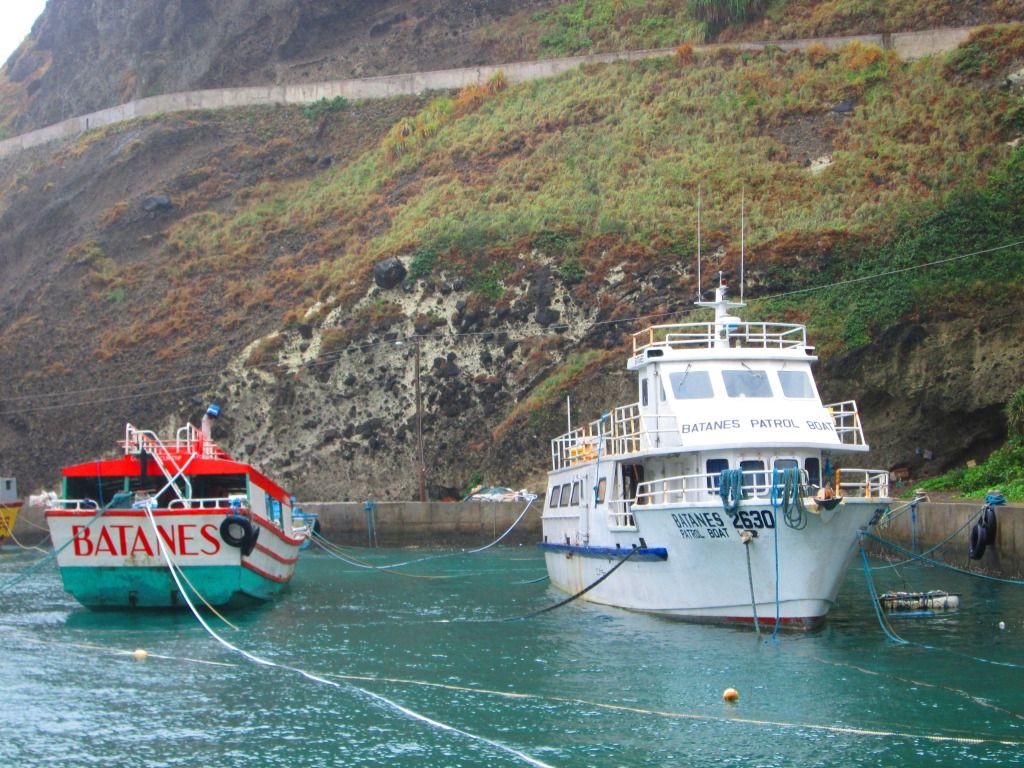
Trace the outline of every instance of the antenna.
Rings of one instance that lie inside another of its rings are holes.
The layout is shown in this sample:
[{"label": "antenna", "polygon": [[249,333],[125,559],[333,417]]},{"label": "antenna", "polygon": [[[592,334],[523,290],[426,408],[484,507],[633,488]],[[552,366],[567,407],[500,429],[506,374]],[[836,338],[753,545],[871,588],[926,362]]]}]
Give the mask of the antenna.
[{"label": "antenna", "polygon": [[741,253],[740,276],[740,302],[743,303],[744,287],[745,248],[745,188],[741,188]]},{"label": "antenna", "polygon": [[697,294],[698,302],[702,297],[701,264],[701,197],[702,189],[699,184],[698,189],[697,214]]}]

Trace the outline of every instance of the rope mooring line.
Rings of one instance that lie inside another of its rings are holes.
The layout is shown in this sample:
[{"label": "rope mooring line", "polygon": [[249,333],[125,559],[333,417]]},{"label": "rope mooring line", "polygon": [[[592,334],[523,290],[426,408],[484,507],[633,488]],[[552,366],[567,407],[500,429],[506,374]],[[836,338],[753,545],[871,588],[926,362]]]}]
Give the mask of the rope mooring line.
[{"label": "rope mooring line", "polygon": [[[488,745],[538,768],[554,768],[548,764],[507,745],[433,719],[380,695],[347,682],[351,689],[409,718],[423,723],[440,730],[457,734]],[[286,670],[300,675],[310,680],[337,688],[341,687],[338,683],[297,667],[278,663],[258,656],[230,643],[214,631],[200,614],[179,581],[175,567],[159,535],[157,539],[159,549],[183,598],[192,614],[209,635],[224,647],[258,665]],[[156,524],[150,507],[145,505],[146,514],[155,530]]]},{"label": "rope mooring line", "polygon": [[[526,506],[513,523],[497,538],[484,546],[468,550],[462,550],[429,555],[400,562],[381,565],[374,565],[353,555],[344,547],[330,541],[318,533],[313,533],[312,538],[323,548],[336,555],[338,559],[361,568],[387,572],[406,566],[424,562],[447,558],[480,553],[493,547],[506,538],[518,525],[524,519],[537,497],[534,493],[526,496],[527,502]],[[451,576],[433,576],[419,575],[415,578],[427,578],[444,579],[455,578]]]},{"label": "rope mooring line", "polygon": [[313,533],[311,537],[312,541],[330,556],[340,561],[358,568],[377,571],[399,577],[432,580],[445,580],[454,578],[453,576],[439,575],[409,574],[389,568],[374,565],[368,562],[347,554],[340,548],[325,539],[319,534]]},{"label": "rope mooring line", "polygon": [[606,572],[593,582],[578,592],[554,604],[521,616],[502,619],[505,622],[518,621],[528,619],[554,610],[570,603],[581,597],[588,592],[597,586],[610,576],[620,567],[639,551],[635,546],[630,550],[628,554]]},{"label": "rope mooring line", "polygon": [[910,560],[915,560],[925,562],[936,567],[945,569],[983,580],[1012,585],[1024,585],[1024,580],[1018,580],[992,576],[974,571],[972,571],[931,558],[923,554],[915,553],[896,543],[882,538],[868,531],[860,531],[859,535],[863,538],[868,538],[905,555]]},{"label": "rope mooring line", "polygon": [[1019,720],[1024,720],[1024,714],[992,703],[981,697],[972,694],[965,690],[941,684],[927,682],[890,673],[873,670],[853,664],[816,657],[810,657],[816,662],[833,666],[850,669],[872,676],[882,677],[917,686],[946,691],[966,699],[976,705],[993,710]]},{"label": "rope mooring line", "polygon": [[[875,588],[866,552],[862,543],[860,549],[865,575],[874,610],[880,626],[890,640],[899,645],[910,645],[933,651],[945,653],[981,663],[1015,669],[1024,669],[1024,665],[1006,661],[999,661],[926,644],[916,641],[907,640],[896,633],[884,616]],[[861,535],[871,536],[862,531]],[[952,570],[963,570],[954,568]]]},{"label": "rope mooring line", "polygon": [[[938,550],[947,544],[973,522],[978,512],[971,512],[967,520],[951,534],[938,543],[920,553],[915,553],[919,556],[926,556]],[[871,569],[876,571],[897,568],[915,561],[915,558],[909,558],[896,563],[890,563],[880,566],[873,566]]]},{"label": "rope mooring line", "polygon": [[71,544],[77,540],[83,531],[89,529],[106,511],[102,506],[98,506],[97,510],[93,516],[79,532],[62,545],[38,560],[31,564],[24,570],[8,581],[0,585],[0,593],[4,592],[8,589],[23,581],[38,570],[44,565],[56,559],[59,554]]},{"label": "rope mooring line", "polygon": [[[858,736],[925,740],[936,743],[985,744],[1013,747],[1024,746],[1024,741],[989,737],[973,737],[945,734],[916,733],[905,730],[885,730],[846,726],[759,719],[653,709],[642,707],[551,695],[482,688],[404,678],[335,673],[311,673],[265,660],[257,663],[293,671],[320,682],[338,687],[334,680],[344,681],[354,689],[372,697],[380,696],[353,684],[353,682],[414,686],[516,700],[531,700],[591,707],[596,709],[637,714],[662,718],[807,730]],[[39,644],[64,646],[104,652],[119,656],[133,656],[133,651],[79,643],[58,643],[28,638],[20,638]],[[183,657],[177,657],[150,653],[149,658],[232,668],[238,668],[240,664]],[[976,703],[1019,718],[1024,716],[968,695]],[[883,674],[852,665],[846,665],[817,658],[813,660],[852,668],[873,675]],[[222,644],[245,656],[250,655],[222,640]],[[930,687],[942,687],[914,680],[907,681]],[[535,765],[546,765],[529,757],[527,761]]]}]

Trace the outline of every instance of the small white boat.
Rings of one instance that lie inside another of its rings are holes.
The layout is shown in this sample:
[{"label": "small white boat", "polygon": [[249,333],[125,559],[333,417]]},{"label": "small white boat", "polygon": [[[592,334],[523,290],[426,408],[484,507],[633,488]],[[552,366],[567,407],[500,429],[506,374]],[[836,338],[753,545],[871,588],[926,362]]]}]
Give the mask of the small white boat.
[{"label": "small white boat", "polygon": [[835,468],[840,457],[869,451],[854,401],[822,405],[810,370],[815,358],[803,325],[744,322],[729,313],[744,304],[727,301],[724,281],[712,302],[697,302],[716,311],[712,322],[654,326],[635,335],[628,368],[638,374],[638,401],[615,408],[600,418],[554,439],[543,523],[543,548],[552,585],[571,593],[582,591],[628,556],[615,573],[582,595],[593,602],[682,619],[711,622],[775,622],[807,628],[822,621],[832,606],[858,542],[858,532],[878,520],[889,503],[887,471],[880,469]]}]

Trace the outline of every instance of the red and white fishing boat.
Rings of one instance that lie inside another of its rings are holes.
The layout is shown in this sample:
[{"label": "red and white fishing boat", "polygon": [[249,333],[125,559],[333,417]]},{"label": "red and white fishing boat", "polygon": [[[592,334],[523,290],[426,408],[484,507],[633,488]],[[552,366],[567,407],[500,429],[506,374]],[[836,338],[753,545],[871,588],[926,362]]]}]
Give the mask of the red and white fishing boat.
[{"label": "red and white fishing boat", "polygon": [[172,607],[185,605],[178,584],[190,591],[189,598],[221,606],[239,598],[269,599],[291,580],[306,533],[306,527],[292,523],[297,518],[294,497],[251,465],[233,459],[210,438],[211,427],[221,410],[211,405],[197,430],[191,423],[179,429],[173,439],[162,439],[153,432],[126,425],[122,455],[64,467],[61,496],[45,513],[66,591],[88,607]]}]

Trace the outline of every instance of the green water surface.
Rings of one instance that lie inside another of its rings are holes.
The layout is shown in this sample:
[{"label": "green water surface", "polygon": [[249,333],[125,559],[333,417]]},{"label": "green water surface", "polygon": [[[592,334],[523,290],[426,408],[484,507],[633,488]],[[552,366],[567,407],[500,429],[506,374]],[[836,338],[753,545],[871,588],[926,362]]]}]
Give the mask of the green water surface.
[{"label": "green water surface", "polygon": [[[1024,588],[981,582],[933,568],[908,567],[878,573],[880,589],[944,589],[963,592],[963,607],[956,614],[895,620],[900,635],[944,650],[894,645],[878,629],[859,566],[853,566],[825,630],[765,640],[748,630],[691,625],[578,602],[527,621],[502,622],[565,597],[544,583],[522,583],[545,574],[541,554],[526,546],[427,560],[402,570],[449,579],[408,578],[352,567],[321,552],[304,552],[291,587],[270,603],[229,613],[238,631],[207,615],[210,625],[227,641],[261,658],[309,671],[337,685],[312,680],[288,669],[261,666],[216,642],[188,612],[95,612],[82,608],[63,592],[55,566],[0,594],[0,685],[6,729],[0,744],[0,765],[9,766],[490,766],[529,765],[505,746],[550,766],[855,766],[1014,765],[1024,763],[1024,668],[1024,598]],[[0,584],[40,555],[7,550],[0,554]],[[381,550],[356,554],[379,564],[409,559],[409,551]],[[417,720],[367,692],[461,732]],[[929,736],[981,738],[1014,742],[969,744]],[[720,697],[726,687],[739,689],[740,703],[728,706]],[[857,731],[897,731],[907,736],[880,736]],[[129,655],[136,648],[152,654],[142,662]]]}]

